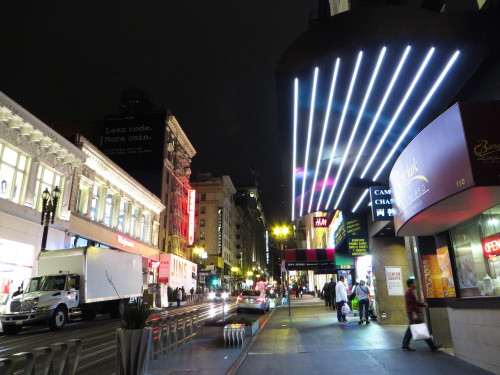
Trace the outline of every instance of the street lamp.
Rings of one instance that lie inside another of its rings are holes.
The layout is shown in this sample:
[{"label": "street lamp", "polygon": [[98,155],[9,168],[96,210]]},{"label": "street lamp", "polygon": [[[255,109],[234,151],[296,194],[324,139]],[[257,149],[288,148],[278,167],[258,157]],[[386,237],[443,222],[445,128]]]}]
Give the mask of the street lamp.
[{"label": "street lamp", "polygon": [[[280,249],[282,264],[284,260],[284,243],[289,232],[289,231],[288,227],[284,226],[280,227],[276,226],[273,231],[278,240],[280,244]],[[284,294],[285,278],[285,274],[283,271],[281,274],[281,278],[282,290]],[[289,315],[291,315],[290,306],[290,290],[289,285],[287,285],[288,289],[288,297]]]},{"label": "street lamp", "polygon": [[233,282],[235,286],[235,292],[236,290],[236,280],[235,273],[239,271],[239,268],[237,267],[232,267],[231,270],[233,274]]},{"label": "street lamp", "polygon": [[43,191],[42,196],[42,204],[41,219],[41,223],[44,227],[42,238],[41,250],[42,252],[46,251],[46,247],[48,231],[49,223],[54,223],[55,215],[58,201],[60,197],[61,193],[57,185],[52,191],[52,194],[47,188]]}]

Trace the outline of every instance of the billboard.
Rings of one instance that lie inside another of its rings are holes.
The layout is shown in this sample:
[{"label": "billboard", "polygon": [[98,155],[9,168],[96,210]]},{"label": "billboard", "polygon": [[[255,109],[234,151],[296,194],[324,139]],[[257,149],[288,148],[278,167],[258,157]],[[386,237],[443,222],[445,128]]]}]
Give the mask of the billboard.
[{"label": "billboard", "polygon": [[164,253],[160,255],[159,276],[159,283],[167,283],[172,289],[184,287],[186,293],[188,293],[191,288],[196,288],[197,268],[197,264],[170,253]]}]

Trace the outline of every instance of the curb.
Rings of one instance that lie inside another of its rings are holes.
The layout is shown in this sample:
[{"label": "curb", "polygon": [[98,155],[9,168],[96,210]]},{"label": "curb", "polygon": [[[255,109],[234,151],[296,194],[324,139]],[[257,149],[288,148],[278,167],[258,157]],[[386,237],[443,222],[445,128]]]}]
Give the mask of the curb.
[{"label": "curb", "polygon": [[265,326],[276,310],[276,308],[272,310],[272,311],[264,322],[255,336],[253,336],[249,343],[248,343],[235,361],[231,366],[226,373],[226,375],[235,375],[238,370],[245,359],[254,343],[261,332],[265,327]]}]

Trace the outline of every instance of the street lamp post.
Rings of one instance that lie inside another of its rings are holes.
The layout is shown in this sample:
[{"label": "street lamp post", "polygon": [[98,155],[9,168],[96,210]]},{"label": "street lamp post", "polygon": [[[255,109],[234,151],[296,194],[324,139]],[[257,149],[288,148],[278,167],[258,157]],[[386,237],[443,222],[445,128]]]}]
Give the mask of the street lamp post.
[{"label": "street lamp post", "polygon": [[232,267],[231,270],[233,274],[233,282],[235,291],[236,293],[236,278],[235,273],[240,269],[237,267]]},{"label": "street lamp post", "polygon": [[47,241],[48,231],[49,224],[54,222],[57,206],[58,201],[61,193],[57,185],[52,191],[52,193],[49,192],[48,188],[45,189],[42,194],[42,204],[41,219],[41,223],[44,227],[42,238],[41,249],[42,252],[46,251],[46,245]]},{"label": "street lamp post", "polygon": [[[284,257],[284,242],[289,232],[288,227],[284,226],[282,227],[275,227],[274,229],[274,233],[280,243],[280,250],[282,263],[283,263]],[[291,316],[291,307],[290,288],[289,283],[287,280],[287,298],[288,305],[289,311],[289,316]],[[285,278],[285,273],[281,272],[282,288],[284,292]],[[288,275],[288,270],[287,272],[287,279],[288,280],[289,280]]]}]

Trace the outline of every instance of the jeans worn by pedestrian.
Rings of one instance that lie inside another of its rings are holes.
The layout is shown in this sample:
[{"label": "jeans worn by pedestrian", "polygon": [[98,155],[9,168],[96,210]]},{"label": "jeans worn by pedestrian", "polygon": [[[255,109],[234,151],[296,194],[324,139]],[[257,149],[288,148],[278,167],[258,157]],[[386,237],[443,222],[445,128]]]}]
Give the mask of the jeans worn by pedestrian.
[{"label": "jeans worn by pedestrian", "polygon": [[330,298],[328,294],[326,294],[324,295],[325,303],[325,307],[327,307],[331,306],[331,302]]},{"label": "jeans worn by pedestrian", "polygon": [[[403,339],[402,348],[404,349],[408,349],[409,347],[412,336],[410,326],[412,324],[418,323],[413,319],[413,313],[407,313],[409,321],[409,325],[406,331]],[[425,341],[430,348],[431,350],[435,350],[439,348],[441,346],[436,346],[432,339],[430,339],[425,340]]]},{"label": "jeans worn by pedestrian", "polygon": [[347,320],[345,314],[342,313],[342,306],[344,305],[345,301],[339,301],[341,302],[336,302],[337,314],[338,322],[347,322]]},{"label": "jeans worn by pedestrian", "polygon": [[369,299],[362,299],[360,300],[359,301],[359,313],[361,323],[363,320],[363,310],[365,314],[365,320],[368,322],[369,301]]}]

